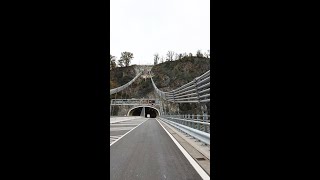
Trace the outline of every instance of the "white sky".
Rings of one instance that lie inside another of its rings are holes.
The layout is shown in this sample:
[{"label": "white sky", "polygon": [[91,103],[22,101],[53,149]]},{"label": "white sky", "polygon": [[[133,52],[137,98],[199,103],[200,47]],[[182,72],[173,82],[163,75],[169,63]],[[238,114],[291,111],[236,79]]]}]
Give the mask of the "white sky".
[{"label": "white sky", "polygon": [[132,52],[134,57],[131,64],[153,64],[153,55],[157,53],[165,58],[166,54],[169,50],[178,53],[191,53],[195,54],[199,49],[203,52],[210,49],[210,0],[110,0],[110,51],[111,55],[116,56],[117,60],[121,57],[121,52],[127,51]]}]

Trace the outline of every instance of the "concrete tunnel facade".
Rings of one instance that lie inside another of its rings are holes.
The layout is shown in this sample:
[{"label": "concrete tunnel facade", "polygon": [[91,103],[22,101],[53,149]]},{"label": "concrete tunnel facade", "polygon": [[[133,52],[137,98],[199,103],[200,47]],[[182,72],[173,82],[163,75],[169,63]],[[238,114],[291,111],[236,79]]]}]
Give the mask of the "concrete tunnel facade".
[{"label": "concrete tunnel facade", "polygon": [[154,118],[159,116],[160,114],[159,110],[157,108],[150,106],[137,106],[135,107],[134,107],[130,109],[129,110],[127,114],[127,116],[140,116],[141,112],[143,107],[145,108],[145,117],[147,117],[147,114],[150,114],[150,118]]}]

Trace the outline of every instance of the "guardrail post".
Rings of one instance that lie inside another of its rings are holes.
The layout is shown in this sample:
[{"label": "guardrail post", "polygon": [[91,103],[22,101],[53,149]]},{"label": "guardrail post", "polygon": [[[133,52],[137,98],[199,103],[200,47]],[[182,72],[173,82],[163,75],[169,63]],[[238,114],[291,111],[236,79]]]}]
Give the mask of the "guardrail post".
[{"label": "guardrail post", "polygon": [[192,114],[192,119],[191,126],[193,129],[195,125],[194,118],[194,114]]},{"label": "guardrail post", "polygon": [[[206,113],[204,113],[203,116],[203,122],[206,122],[207,116],[206,118]],[[204,132],[207,132],[207,125],[204,125]]]},{"label": "guardrail post", "polygon": [[[189,122],[187,120],[186,122],[186,126],[189,126]],[[187,114],[187,118],[185,119],[189,120],[189,114]]]},{"label": "guardrail post", "polygon": [[[185,121],[187,127],[188,125],[189,127],[189,121]],[[189,120],[189,113],[186,118],[186,120]]]},{"label": "guardrail post", "polygon": [[197,116],[198,125],[197,129],[200,130],[201,123],[200,125],[200,123],[201,121],[199,113]]}]

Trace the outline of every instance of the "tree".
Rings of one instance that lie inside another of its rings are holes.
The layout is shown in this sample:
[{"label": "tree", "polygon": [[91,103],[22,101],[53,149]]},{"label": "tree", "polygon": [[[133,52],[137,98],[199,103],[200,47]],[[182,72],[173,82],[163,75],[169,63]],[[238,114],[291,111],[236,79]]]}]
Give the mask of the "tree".
[{"label": "tree", "polygon": [[167,59],[165,60],[169,61],[173,61],[174,52],[172,51],[168,51],[167,55]]},{"label": "tree", "polygon": [[184,57],[183,56],[180,52],[178,59],[180,60]]},{"label": "tree", "polygon": [[111,55],[110,53],[110,70],[115,69],[117,67],[116,62],[116,57]]},{"label": "tree", "polygon": [[[130,65],[131,59],[135,58],[133,57],[133,53],[129,52],[122,52],[121,55],[119,62],[119,64],[121,59],[122,63],[120,64],[123,64],[123,62],[126,67]],[[124,65],[120,66],[123,67],[123,66]]]},{"label": "tree", "polygon": [[183,54],[183,58],[189,57],[188,56],[186,52]]},{"label": "tree", "polygon": [[201,50],[198,50],[196,54],[197,57],[199,58],[203,57],[203,53],[202,55]]},{"label": "tree", "polygon": [[123,67],[124,67],[124,60],[123,59],[119,59],[118,62],[118,66]]},{"label": "tree", "polygon": [[164,57],[162,55],[161,59],[161,63],[165,62],[164,61]]},{"label": "tree", "polygon": [[192,53],[189,53],[189,57],[193,58],[191,57],[193,57]]},{"label": "tree", "polygon": [[154,55],[154,65],[157,65],[159,60],[159,54],[157,53],[155,54]]},{"label": "tree", "polygon": [[179,58],[179,57],[178,53],[175,53],[175,55],[174,60],[178,60]]},{"label": "tree", "polygon": [[204,57],[209,58],[210,58],[210,50],[206,51],[208,52],[204,52]]}]

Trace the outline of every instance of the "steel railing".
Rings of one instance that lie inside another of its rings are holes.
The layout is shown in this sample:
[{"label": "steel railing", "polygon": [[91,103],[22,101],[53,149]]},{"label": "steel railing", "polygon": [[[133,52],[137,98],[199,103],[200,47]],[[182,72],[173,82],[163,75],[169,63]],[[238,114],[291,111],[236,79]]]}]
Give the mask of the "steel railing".
[{"label": "steel railing", "polygon": [[210,102],[210,70],[200,76],[196,78],[192,81],[174,90],[168,92],[164,92],[158,89],[153,80],[151,76],[151,79],[154,88],[156,92],[160,97],[166,101],[177,103],[203,103]]},{"label": "steel railing", "polygon": [[210,115],[197,115],[190,114],[186,115],[161,115],[161,117],[165,118],[168,120],[184,125],[189,127],[195,129],[208,133],[210,133]]},{"label": "steel railing", "polygon": [[183,119],[167,116],[162,116],[157,119],[159,119],[178,129],[183,132],[193,137],[206,144],[210,145],[210,132],[206,132],[200,127],[209,127],[207,128],[203,128],[210,131],[210,123],[193,120]]},{"label": "steel railing", "polygon": [[143,72],[141,72],[137,74],[135,78],[132,79],[132,80],[125,84],[121,86],[110,90],[110,95],[114,94],[121,91],[125,89],[135,81],[142,73]]}]

